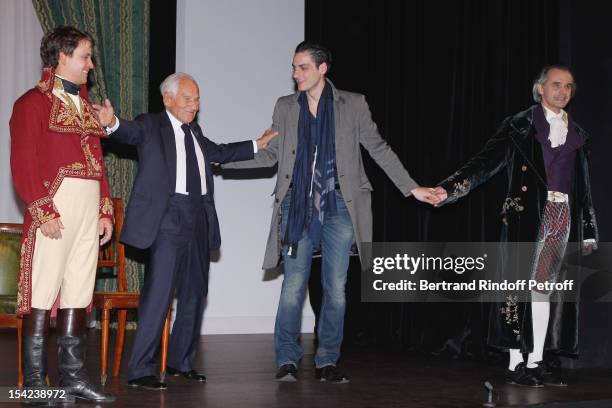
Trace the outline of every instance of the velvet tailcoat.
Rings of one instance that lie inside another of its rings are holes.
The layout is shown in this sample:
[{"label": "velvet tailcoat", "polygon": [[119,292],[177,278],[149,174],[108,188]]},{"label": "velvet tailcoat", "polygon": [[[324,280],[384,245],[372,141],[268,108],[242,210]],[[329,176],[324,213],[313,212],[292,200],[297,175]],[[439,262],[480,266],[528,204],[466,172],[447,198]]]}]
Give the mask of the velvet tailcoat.
[{"label": "velvet tailcoat", "polygon": [[[499,172],[505,170],[507,184],[505,197],[500,210],[500,220],[502,224],[501,242],[530,242],[535,244],[547,199],[547,180],[541,143],[536,138],[537,131],[534,122],[534,114],[541,106],[536,105],[504,120],[493,137],[489,139],[484,148],[456,172],[440,184],[448,193],[448,198],[443,204],[451,203],[464,196]],[[570,131],[575,131],[581,145],[577,150],[570,201],[571,219],[570,241],[581,243],[588,238],[597,240],[598,235],[591,195],[588,162],[588,134],[569,118]],[[492,304],[488,340],[490,345],[506,349],[520,349],[525,353],[533,350],[531,303],[512,304],[510,299],[506,303]],[[556,302],[552,301],[546,349],[575,355],[578,351],[578,311],[576,302]],[[505,258],[498,271],[501,277],[510,274],[513,260]],[[555,291],[553,298],[561,295]]]}]

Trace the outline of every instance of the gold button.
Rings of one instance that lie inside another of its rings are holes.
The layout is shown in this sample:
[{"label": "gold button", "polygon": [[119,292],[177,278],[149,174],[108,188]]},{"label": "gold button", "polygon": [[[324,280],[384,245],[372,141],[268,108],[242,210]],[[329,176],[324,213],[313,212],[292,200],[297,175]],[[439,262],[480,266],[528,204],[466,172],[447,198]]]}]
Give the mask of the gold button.
[{"label": "gold button", "polygon": [[526,186],[522,186],[521,189],[523,192],[527,191],[527,187]]},{"label": "gold button", "polygon": [[523,172],[527,171],[527,166],[523,165],[521,168],[521,169]]}]

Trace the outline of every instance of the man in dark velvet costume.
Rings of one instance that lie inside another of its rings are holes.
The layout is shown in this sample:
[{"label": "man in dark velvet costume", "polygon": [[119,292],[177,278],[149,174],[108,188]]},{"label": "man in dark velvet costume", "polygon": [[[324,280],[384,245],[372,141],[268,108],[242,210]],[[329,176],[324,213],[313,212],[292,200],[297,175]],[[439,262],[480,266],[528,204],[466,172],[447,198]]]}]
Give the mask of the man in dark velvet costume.
[{"label": "man in dark velvet costume", "polygon": [[[505,168],[508,182],[502,213],[502,242],[534,242],[533,267],[529,272],[530,278],[540,282],[558,282],[568,240],[582,243],[582,255],[588,255],[596,245],[597,230],[592,202],[588,168],[587,133],[575,123],[564,109],[574,94],[575,86],[573,75],[566,66],[547,66],[533,84],[533,97],[538,104],[505,119],[496,133],[479,153],[436,188],[443,205],[457,200]],[[535,387],[544,385],[567,386],[561,376],[559,359],[548,357],[557,354],[577,355],[577,304],[559,301],[559,293],[531,291],[531,303],[505,303],[492,305],[488,340],[490,345],[510,350],[510,360],[505,379],[512,384]],[[511,272],[509,263],[503,263],[502,275]],[[544,358],[545,347],[550,353]],[[551,296],[555,296],[555,302],[550,302]],[[523,353],[529,353],[525,362]]]}]

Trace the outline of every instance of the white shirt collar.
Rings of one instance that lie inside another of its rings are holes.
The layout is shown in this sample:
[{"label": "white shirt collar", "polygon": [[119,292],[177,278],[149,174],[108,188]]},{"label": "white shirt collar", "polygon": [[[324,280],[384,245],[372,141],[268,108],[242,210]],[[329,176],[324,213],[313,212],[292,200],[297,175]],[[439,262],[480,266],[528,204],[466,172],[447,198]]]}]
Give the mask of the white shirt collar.
[{"label": "white shirt collar", "polygon": [[170,120],[173,127],[173,128],[177,129],[181,129],[181,127],[183,123],[181,122],[173,115],[167,110],[166,111],[166,112]]},{"label": "white shirt collar", "polygon": [[[54,88],[52,92],[57,97],[63,101],[66,105],[70,106],[69,100],[64,98],[69,98],[74,104],[74,108],[76,108],[78,114],[80,115],[82,110],[80,98],[80,95],[74,95],[67,92],[63,89],[63,83],[62,85],[62,90],[64,91],[62,94],[58,88]],[[61,76],[56,74],[55,76],[59,79],[68,80]]]},{"label": "white shirt collar", "polygon": [[542,106],[544,109],[546,119],[549,123],[555,118],[557,118],[563,120],[563,122],[567,124],[567,114],[562,108],[558,114],[554,112],[545,106],[543,104]]},{"label": "white shirt collar", "polygon": [[550,124],[550,129],[548,139],[551,143],[551,147],[555,148],[565,144],[567,138],[568,130],[568,124],[567,115],[565,111],[561,109],[558,114],[554,113],[543,105],[547,122]]}]

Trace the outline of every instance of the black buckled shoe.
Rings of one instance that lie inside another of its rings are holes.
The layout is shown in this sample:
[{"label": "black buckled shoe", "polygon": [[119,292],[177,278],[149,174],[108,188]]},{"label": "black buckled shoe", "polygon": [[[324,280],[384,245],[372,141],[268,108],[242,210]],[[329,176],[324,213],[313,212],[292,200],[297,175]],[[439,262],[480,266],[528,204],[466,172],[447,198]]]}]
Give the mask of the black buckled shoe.
[{"label": "black buckled shoe", "polygon": [[132,387],[138,387],[150,390],[163,390],[167,389],[167,385],[163,382],[160,382],[157,377],[153,376],[144,376],[128,381],[128,385]]},{"label": "black buckled shoe", "polygon": [[181,376],[187,379],[193,380],[201,382],[205,382],[206,381],[206,377],[202,374],[201,374],[194,370],[190,370],[185,372],[180,371],[169,366],[167,366],[166,370],[166,374],[172,376]]},{"label": "black buckled shoe", "polygon": [[336,384],[344,384],[349,382],[349,378],[343,373],[334,365],[330,365],[320,368],[315,368],[315,377],[322,382],[328,382]]},{"label": "black buckled shoe", "polygon": [[86,365],[86,351],[87,347],[86,326],[86,312],[84,308],[76,309],[60,309],[57,318],[58,335],[57,339],[58,345],[58,354],[59,386],[65,388],[67,393],[74,397],[98,403],[114,402],[116,398],[112,395],[104,392],[102,388],[90,382],[87,374]]},{"label": "black buckled shoe", "polygon": [[506,382],[513,385],[536,388],[543,387],[543,385],[539,378],[535,377],[530,370],[526,368],[526,362],[521,362],[516,366],[514,371],[506,369],[505,374],[505,378]]},{"label": "black buckled shoe", "polygon": [[297,382],[297,369],[295,365],[288,363],[290,364],[285,364],[280,367],[279,368],[275,376],[275,379],[280,382]]},{"label": "black buckled shoe", "polygon": [[561,375],[561,362],[557,359],[552,360],[545,360],[536,362],[534,363],[538,366],[534,368],[527,368],[528,371],[546,385],[560,387],[567,387],[568,385],[563,379]]}]

